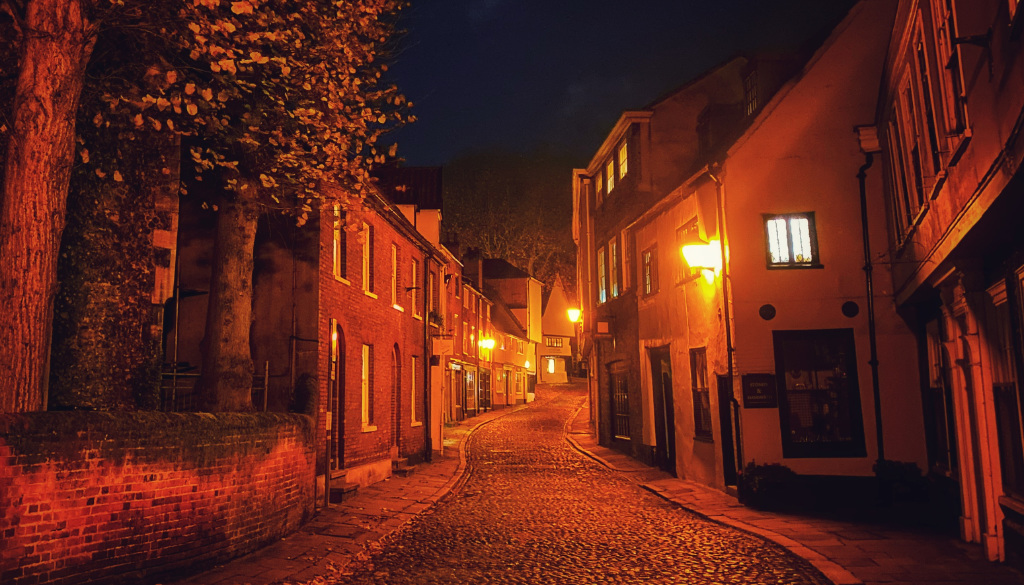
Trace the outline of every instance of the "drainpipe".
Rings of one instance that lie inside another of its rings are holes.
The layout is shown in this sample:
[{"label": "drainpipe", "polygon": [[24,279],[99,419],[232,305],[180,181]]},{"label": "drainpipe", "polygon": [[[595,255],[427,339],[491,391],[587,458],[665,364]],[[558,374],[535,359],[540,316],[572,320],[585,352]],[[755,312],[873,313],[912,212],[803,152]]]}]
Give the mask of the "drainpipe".
[{"label": "drainpipe", "polygon": [[882,421],[882,413],[880,399],[880,386],[878,370],[877,345],[873,291],[873,267],[870,246],[866,189],[866,173],[873,163],[873,152],[865,151],[865,163],[859,169],[857,176],[859,184],[860,206],[862,226],[865,280],[867,297],[866,301],[870,355],[869,364],[871,368],[872,386],[876,432],[877,458],[879,462],[885,461]]},{"label": "drainpipe", "polygon": [[[423,304],[423,337],[425,345],[422,358],[423,368],[424,391],[420,401],[423,406],[423,422],[426,428],[425,433],[425,458],[427,462],[432,461],[431,404],[432,388],[430,359],[432,355],[433,336],[430,332],[430,315],[427,309],[429,305],[427,297],[433,293],[424,286],[420,289],[426,294],[421,295]],[[424,255],[424,270],[421,278],[428,280],[430,272],[428,262],[432,259],[432,255]],[[419,283],[413,283],[415,287]]]},{"label": "drainpipe", "polygon": [[734,350],[731,327],[731,318],[729,296],[729,265],[727,261],[727,240],[724,221],[725,215],[723,189],[723,184],[721,178],[721,165],[716,163],[709,166],[708,175],[714,182],[716,186],[716,210],[720,242],[722,269],[723,314],[725,328],[727,359],[727,374],[730,386],[730,401],[734,415],[734,439],[735,459],[732,463],[736,468],[737,473],[741,473],[743,467],[741,417],[740,403],[735,399],[734,384]]}]

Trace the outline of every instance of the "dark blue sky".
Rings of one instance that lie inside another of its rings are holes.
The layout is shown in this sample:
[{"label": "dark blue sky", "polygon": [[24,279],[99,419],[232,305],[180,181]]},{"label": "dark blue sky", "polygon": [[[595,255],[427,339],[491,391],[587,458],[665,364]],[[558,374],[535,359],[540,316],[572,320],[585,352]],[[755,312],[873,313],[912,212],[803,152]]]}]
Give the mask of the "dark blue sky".
[{"label": "dark blue sky", "polygon": [[492,149],[569,156],[578,166],[586,163],[623,110],[639,108],[740,50],[796,45],[846,12],[849,0],[412,0],[400,23],[406,33],[390,72],[391,79],[415,105],[413,111],[419,121],[395,133],[399,155],[410,165],[441,165],[464,153]]}]

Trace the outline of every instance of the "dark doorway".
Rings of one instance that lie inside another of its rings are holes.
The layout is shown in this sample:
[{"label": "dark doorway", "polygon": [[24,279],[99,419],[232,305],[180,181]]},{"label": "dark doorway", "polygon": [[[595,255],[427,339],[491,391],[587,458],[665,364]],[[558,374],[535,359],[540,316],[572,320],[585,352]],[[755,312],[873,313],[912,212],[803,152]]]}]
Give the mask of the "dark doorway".
[{"label": "dark doorway", "polygon": [[396,456],[400,450],[401,434],[401,396],[402,392],[401,387],[402,382],[401,359],[399,347],[396,343],[393,348],[392,363],[392,379],[391,424],[392,428],[391,437],[391,448]]},{"label": "dark doorway", "polygon": [[651,367],[654,410],[655,440],[655,459],[660,468],[676,476],[676,456],[674,422],[674,414],[672,376],[669,347],[649,348],[649,358]]},{"label": "dark doorway", "polygon": [[331,334],[330,357],[331,361],[329,371],[327,423],[329,469],[333,472],[341,470],[344,466],[344,451],[343,447],[344,427],[344,415],[343,411],[345,378],[344,374],[345,358],[345,343],[342,328],[335,320],[331,319]]},{"label": "dark doorway", "polygon": [[737,467],[734,436],[733,413],[733,396],[732,381],[729,376],[717,375],[718,402],[721,436],[724,482],[728,486],[737,486]]}]

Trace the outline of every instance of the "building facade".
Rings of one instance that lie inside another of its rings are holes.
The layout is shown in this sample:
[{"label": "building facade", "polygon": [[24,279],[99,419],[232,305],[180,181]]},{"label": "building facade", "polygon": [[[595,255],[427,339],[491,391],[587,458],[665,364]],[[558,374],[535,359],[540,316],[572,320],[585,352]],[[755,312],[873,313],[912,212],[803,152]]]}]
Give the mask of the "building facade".
[{"label": "building facade", "polygon": [[881,164],[876,172],[883,177],[896,301],[900,313],[916,334],[918,351],[906,358],[917,360],[921,374],[917,389],[924,403],[929,469],[955,482],[961,505],[960,526],[963,539],[982,544],[990,560],[1009,559],[1020,566],[1024,549],[1024,438],[1022,434],[1020,372],[1024,371],[1022,289],[1024,246],[1019,221],[1024,203],[1024,173],[1020,172],[1024,149],[1024,51],[1021,38],[1024,16],[1017,0],[901,0],[888,50],[875,123],[881,142]]}]

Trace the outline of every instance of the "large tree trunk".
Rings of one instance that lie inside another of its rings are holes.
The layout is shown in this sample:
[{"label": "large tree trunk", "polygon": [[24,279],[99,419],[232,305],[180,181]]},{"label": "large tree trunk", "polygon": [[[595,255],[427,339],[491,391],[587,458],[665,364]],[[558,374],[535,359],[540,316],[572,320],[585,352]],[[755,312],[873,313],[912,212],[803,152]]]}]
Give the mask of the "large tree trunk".
[{"label": "large tree trunk", "polygon": [[13,120],[7,152],[0,204],[0,412],[38,411],[46,408],[47,367],[58,250],[63,227],[69,177],[74,155],[75,116],[93,40],[79,0],[33,0],[27,5],[22,55],[12,111]]},{"label": "large tree trunk", "polygon": [[234,197],[220,204],[217,212],[212,271],[205,334],[201,344],[203,355],[202,370],[198,386],[204,397],[204,407],[211,411],[252,411],[251,396],[253,368],[250,347],[250,329],[252,321],[252,294],[254,245],[258,219],[258,210],[255,204],[240,197]]}]

